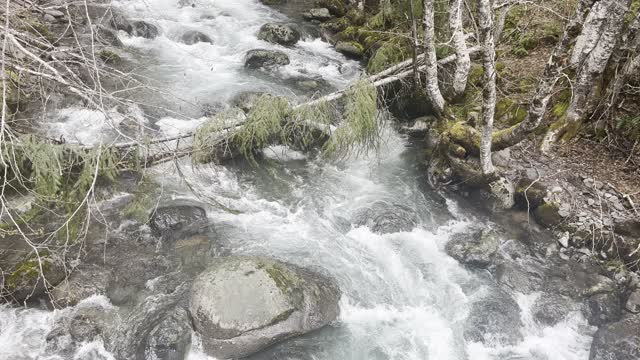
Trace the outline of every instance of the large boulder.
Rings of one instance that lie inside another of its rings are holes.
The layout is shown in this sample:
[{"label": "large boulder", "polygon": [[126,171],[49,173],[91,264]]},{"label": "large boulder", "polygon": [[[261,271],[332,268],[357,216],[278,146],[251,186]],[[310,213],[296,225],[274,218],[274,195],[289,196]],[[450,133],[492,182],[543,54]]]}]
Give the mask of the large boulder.
[{"label": "large boulder", "polygon": [[290,59],[284,52],[276,50],[254,49],[246,53],[245,60],[245,67],[253,69],[266,68],[275,68],[281,66],[290,64]]},{"label": "large boulder", "polygon": [[351,41],[339,41],[335,46],[336,50],[341,53],[348,57],[357,59],[361,59],[364,55],[364,48],[359,43]]},{"label": "large boulder", "polygon": [[640,316],[631,316],[621,321],[601,327],[596,333],[592,342],[589,360],[637,360],[640,356]]},{"label": "large boulder", "polygon": [[316,273],[274,260],[255,257],[227,257],[219,260],[198,276],[193,285],[190,297],[189,309],[193,318],[195,328],[201,336],[204,349],[207,354],[222,359],[245,357],[282,340],[321,328],[337,318],[339,311],[340,290],[330,279]]},{"label": "large boulder", "polygon": [[376,201],[371,206],[363,208],[357,210],[354,217],[353,222],[356,226],[367,226],[374,232],[384,234],[388,233],[405,232],[413,230],[418,224],[419,220],[415,212],[410,208],[403,205],[390,203],[385,201]]},{"label": "large boulder", "polygon": [[269,23],[261,27],[258,33],[258,39],[273,43],[287,46],[291,46],[296,44],[300,40],[301,36],[300,32],[287,24]]},{"label": "large boulder", "polygon": [[495,232],[486,230],[479,230],[472,234],[457,234],[447,243],[445,248],[448,255],[464,264],[476,267],[486,267],[490,265],[499,249],[500,245],[500,240]]},{"label": "large boulder", "polygon": [[493,344],[498,343],[504,345],[512,345],[524,340],[520,331],[522,324],[519,306],[510,294],[497,288],[492,289],[487,289],[487,294],[471,305],[471,309],[464,328],[464,336],[467,341],[489,343]]},{"label": "large boulder", "polygon": [[142,358],[146,359],[167,360],[182,360],[186,358],[191,342],[191,333],[192,329],[191,320],[188,313],[185,309],[178,307],[166,317],[149,333]]},{"label": "large boulder", "polygon": [[193,45],[197,43],[202,42],[213,44],[213,40],[210,37],[203,33],[198,31],[193,30],[185,32],[182,36],[180,40],[184,43],[188,45]]}]

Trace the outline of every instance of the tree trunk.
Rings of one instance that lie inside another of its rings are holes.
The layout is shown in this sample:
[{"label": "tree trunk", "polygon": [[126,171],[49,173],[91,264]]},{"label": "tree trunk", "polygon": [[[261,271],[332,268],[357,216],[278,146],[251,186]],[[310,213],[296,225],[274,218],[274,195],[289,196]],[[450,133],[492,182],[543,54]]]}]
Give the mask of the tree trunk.
[{"label": "tree trunk", "polygon": [[496,99],[496,81],[495,58],[495,47],[493,35],[493,13],[490,0],[479,0],[478,13],[480,35],[479,33],[480,42],[482,47],[484,75],[483,100],[482,129],[482,133],[480,145],[480,158],[482,171],[483,175],[492,175],[495,171],[491,157],[491,150],[493,138],[493,127]]},{"label": "tree trunk", "polygon": [[606,111],[617,104],[619,95],[630,76],[636,73],[640,70],[640,12],[638,12],[635,18],[626,31],[621,40],[621,47],[619,55],[616,58],[616,77],[610,83],[607,92],[608,105]]},{"label": "tree trunk", "polygon": [[423,6],[424,18],[423,18],[425,37],[425,53],[426,91],[435,112],[440,116],[443,114],[445,106],[445,101],[440,90],[438,80],[438,70],[435,43],[435,31],[434,0],[423,0]]},{"label": "tree trunk", "polygon": [[[582,29],[582,25],[589,10],[596,0],[580,0],[577,5],[575,13],[570,22],[565,26],[562,37],[556,46],[546,65],[535,94],[529,104],[527,117],[520,123],[512,127],[493,133],[493,150],[498,151],[517,144],[524,139],[540,125],[547,108],[554,87],[558,80],[563,76],[563,72],[567,66],[570,45]],[[449,135],[451,140],[461,145],[470,153],[479,152],[480,134],[472,127],[456,124]]]},{"label": "tree trunk", "polygon": [[450,16],[449,20],[452,33],[452,37],[451,42],[457,57],[455,71],[453,79],[453,91],[454,97],[458,97],[464,94],[467,84],[467,80],[471,65],[470,55],[467,47],[464,32],[462,18],[462,12],[463,0],[452,0],[450,3]]},{"label": "tree trunk", "polygon": [[[580,36],[587,41],[581,45],[577,55],[575,51],[571,61],[578,60],[580,65],[573,90],[571,102],[564,119],[559,120],[559,124],[552,127],[547,133],[542,145],[542,151],[548,151],[552,144],[562,139],[569,140],[575,136],[585,118],[588,116],[589,110],[588,102],[596,87],[596,81],[603,74],[619,40],[630,0],[602,0],[594,6],[589,16],[590,23],[586,23]],[[600,19],[605,20],[602,25]],[[589,50],[585,55],[585,49]]]},{"label": "tree trunk", "polygon": [[502,34],[503,33],[507,15],[510,8],[510,6],[508,5],[504,5],[498,9],[498,13],[497,20],[495,25],[494,34],[494,42],[496,43],[500,43],[500,41]]}]

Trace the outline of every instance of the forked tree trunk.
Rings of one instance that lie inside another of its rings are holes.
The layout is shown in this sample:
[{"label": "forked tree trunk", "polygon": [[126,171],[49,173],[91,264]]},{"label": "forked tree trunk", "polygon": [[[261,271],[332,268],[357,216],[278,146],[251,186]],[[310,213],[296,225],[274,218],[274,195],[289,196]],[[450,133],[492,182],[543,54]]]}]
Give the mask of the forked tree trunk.
[{"label": "forked tree trunk", "polygon": [[[570,45],[580,32],[586,16],[588,12],[596,0],[580,0],[577,5],[575,13],[569,23],[565,26],[562,37],[556,46],[546,65],[535,94],[529,103],[527,116],[522,122],[507,129],[493,133],[493,150],[498,151],[514,145],[525,139],[528,135],[539,127],[545,113],[555,85],[563,75],[563,71],[566,69],[569,55]],[[451,132],[450,136],[453,141],[461,145],[470,152],[479,152],[478,146],[481,136],[475,129],[469,126],[457,126],[456,131]]]},{"label": "forked tree trunk", "polygon": [[435,29],[434,0],[423,0],[423,19],[425,38],[425,61],[426,83],[426,91],[435,112],[440,116],[444,111],[445,105],[445,101],[440,90],[438,80],[438,68],[435,41]]},{"label": "forked tree trunk", "polygon": [[482,130],[480,146],[480,157],[481,167],[483,175],[489,175],[495,172],[491,157],[491,152],[493,137],[493,127],[496,99],[496,81],[495,58],[495,47],[493,33],[493,13],[490,0],[479,0],[478,12],[479,26],[479,37],[482,48],[484,76],[483,99]]},{"label": "forked tree trunk", "polygon": [[453,79],[453,89],[454,97],[458,97],[463,95],[467,85],[467,81],[471,65],[471,62],[469,53],[465,38],[462,19],[462,12],[463,0],[451,0],[449,13],[450,11],[449,23],[452,33],[452,37],[451,42],[457,57],[455,71]]},{"label": "forked tree trunk", "polygon": [[572,61],[578,61],[579,68],[572,91],[572,99],[564,119],[560,119],[560,124],[553,126],[547,133],[542,145],[542,151],[548,151],[552,144],[562,139],[568,140],[574,137],[582,123],[588,115],[589,111],[588,102],[596,87],[596,83],[605,70],[620,38],[630,0],[600,0],[593,8],[584,26],[580,36],[583,42],[574,54]]}]

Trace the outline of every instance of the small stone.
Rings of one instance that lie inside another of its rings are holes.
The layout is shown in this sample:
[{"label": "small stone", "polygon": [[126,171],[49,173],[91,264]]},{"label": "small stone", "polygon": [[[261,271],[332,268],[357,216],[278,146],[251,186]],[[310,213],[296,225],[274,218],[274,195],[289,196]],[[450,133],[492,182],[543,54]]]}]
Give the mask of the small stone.
[{"label": "small stone", "polygon": [[44,21],[49,23],[53,23],[57,22],[56,18],[51,15],[47,14],[45,14],[44,17]]},{"label": "small stone", "polygon": [[559,244],[563,246],[561,247],[568,248],[569,246],[569,234],[568,232],[564,232],[560,238],[558,240]]},{"label": "small stone", "polygon": [[556,186],[551,189],[552,194],[553,193],[562,193],[563,191],[562,187],[558,186]]}]

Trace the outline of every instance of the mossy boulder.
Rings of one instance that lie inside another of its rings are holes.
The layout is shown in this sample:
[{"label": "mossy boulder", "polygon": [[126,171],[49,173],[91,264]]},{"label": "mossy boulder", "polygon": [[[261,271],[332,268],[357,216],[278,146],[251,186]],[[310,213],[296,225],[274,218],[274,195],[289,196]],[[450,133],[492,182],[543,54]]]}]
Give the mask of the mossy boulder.
[{"label": "mossy boulder", "polygon": [[341,0],[318,0],[317,4],[319,8],[327,8],[332,15],[340,17],[345,15],[347,11],[347,6],[345,1]]},{"label": "mossy boulder", "polygon": [[258,39],[266,41],[272,43],[278,44],[286,46],[293,46],[300,40],[301,36],[300,32],[291,26],[286,24],[272,23],[268,23],[263,25],[260,29],[258,33]]},{"label": "mossy boulder", "polygon": [[41,253],[39,257],[34,255],[17,264],[9,273],[7,277],[3,279],[4,283],[0,283],[0,292],[2,296],[8,299],[12,299],[19,303],[21,303],[32,298],[37,298],[45,294],[47,290],[57,285],[66,278],[66,273],[64,263],[58,258],[47,253]]},{"label": "mossy boulder", "polygon": [[549,228],[554,227],[562,223],[564,219],[560,214],[560,210],[558,205],[549,202],[545,202],[536,208],[533,213],[535,219],[539,224]]},{"label": "mossy boulder", "polygon": [[261,69],[259,68],[271,69],[290,64],[290,60],[287,54],[281,51],[275,50],[257,49],[248,51],[245,57],[245,67],[253,69]]},{"label": "mossy boulder", "polygon": [[535,209],[544,203],[544,199],[547,194],[547,188],[538,182],[536,182],[527,178],[523,178],[517,181],[516,188],[515,201],[518,208],[526,210],[533,210]]},{"label": "mossy boulder", "polygon": [[337,318],[339,311],[340,290],[329,278],[299,267],[270,259],[258,257],[227,257],[219,259],[196,278],[190,295],[189,306],[196,331],[201,335],[204,351],[209,355],[223,359],[245,357],[280,341],[321,328]]},{"label": "mossy boulder", "polygon": [[470,234],[456,234],[445,246],[447,254],[462,263],[471,267],[486,268],[491,264],[500,246],[500,240],[496,232],[488,230],[480,230]]},{"label": "mossy boulder", "polygon": [[[408,39],[396,37],[389,40],[382,42],[368,62],[367,71],[371,74],[375,74],[410,57],[412,53],[411,46]],[[366,39],[369,46],[374,46],[373,37],[369,37]]]},{"label": "mossy boulder", "polygon": [[364,47],[357,42],[353,41],[339,41],[336,45],[336,50],[341,53],[348,57],[357,59],[361,59],[364,55]]}]

